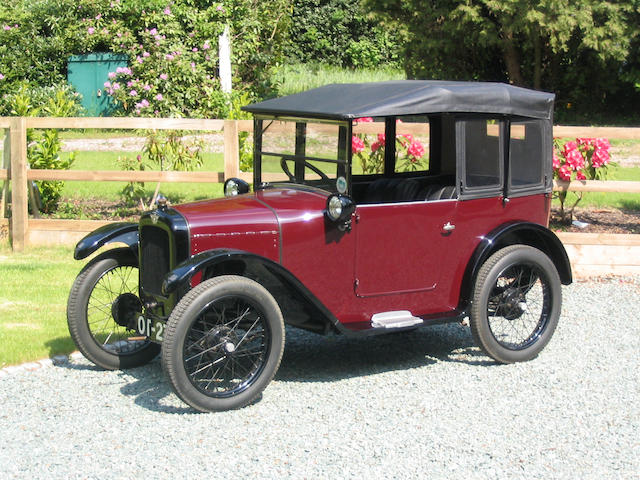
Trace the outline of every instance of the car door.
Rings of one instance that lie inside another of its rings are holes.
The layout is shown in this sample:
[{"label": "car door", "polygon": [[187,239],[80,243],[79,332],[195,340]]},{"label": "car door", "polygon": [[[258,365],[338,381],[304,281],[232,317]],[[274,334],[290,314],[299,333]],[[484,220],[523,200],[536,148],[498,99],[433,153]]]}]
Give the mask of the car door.
[{"label": "car door", "polygon": [[355,215],[356,250],[355,273],[355,292],[358,297],[369,297],[396,294],[435,291],[444,272],[452,263],[449,250],[452,244],[452,235],[455,223],[457,200],[451,200],[372,204],[358,206]]}]

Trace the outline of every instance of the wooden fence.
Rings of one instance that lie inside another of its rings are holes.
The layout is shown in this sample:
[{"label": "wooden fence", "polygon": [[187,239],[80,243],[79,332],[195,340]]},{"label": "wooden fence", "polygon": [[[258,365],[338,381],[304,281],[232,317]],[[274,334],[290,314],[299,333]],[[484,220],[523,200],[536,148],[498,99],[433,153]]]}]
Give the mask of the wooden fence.
[{"label": "wooden fence", "polygon": [[[206,182],[219,183],[232,176],[252,180],[251,174],[239,171],[238,133],[252,130],[252,121],[205,119],[107,118],[44,118],[0,117],[0,128],[5,130],[4,151],[0,179],[3,185],[0,201],[0,230],[9,230],[14,251],[21,251],[30,245],[72,243],[107,221],[35,219],[28,216],[28,180],[178,182]],[[224,172],[129,171],[40,170],[27,168],[27,129],[42,129],[46,128],[60,129],[181,130],[205,132],[222,132],[224,140]],[[560,238],[564,242],[577,275],[612,273],[625,274],[629,273],[640,274],[640,235],[606,235],[575,233],[560,233]],[[640,139],[640,128],[586,127],[555,126],[554,137],[603,137],[611,139]],[[640,182],[600,181],[574,181],[570,183],[555,181],[555,190],[640,193]],[[11,217],[10,222],[5,216],[9,183],[11,183]],[[357,125],[357,130],[363,133],[376,130],[375,124]],[[403,129],[413,130],[410,124],[404,124]]]}]

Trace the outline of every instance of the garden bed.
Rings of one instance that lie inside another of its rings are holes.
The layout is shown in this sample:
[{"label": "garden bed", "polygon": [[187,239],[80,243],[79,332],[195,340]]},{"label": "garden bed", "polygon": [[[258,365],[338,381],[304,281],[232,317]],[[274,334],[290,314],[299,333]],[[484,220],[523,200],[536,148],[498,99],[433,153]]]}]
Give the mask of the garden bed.
[{"label": "garden bed", "polygon": [[568,225],[561,222],[558,208],[553,208],[551,213],[550,228],[557,232],[596,233],[635,234],[640,234],[640,211],[628,210],[623,210],[612,208],[598,208],[591,207],[587,208],[577,208],[574,213],[574,220],[588,224],[583,227],[572,225]]}]

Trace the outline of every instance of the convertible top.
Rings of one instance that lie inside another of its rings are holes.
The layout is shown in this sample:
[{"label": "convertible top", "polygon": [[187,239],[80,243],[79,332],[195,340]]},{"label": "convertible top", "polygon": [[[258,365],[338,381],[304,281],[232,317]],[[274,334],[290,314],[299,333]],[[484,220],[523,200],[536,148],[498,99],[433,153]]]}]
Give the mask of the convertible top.
[{"label": "convertible top", "polygon": [[292,95],[268,100],[243,107],[243,110],[256,114],[280,116],[309,117],[336,120],[346,120],[363,117],[376,117],[414,115],[446,112],[502,114],[551,120],[555,95],[500,83],[421,80],[403,80],[382,82],[345,84],[333,84]]}]

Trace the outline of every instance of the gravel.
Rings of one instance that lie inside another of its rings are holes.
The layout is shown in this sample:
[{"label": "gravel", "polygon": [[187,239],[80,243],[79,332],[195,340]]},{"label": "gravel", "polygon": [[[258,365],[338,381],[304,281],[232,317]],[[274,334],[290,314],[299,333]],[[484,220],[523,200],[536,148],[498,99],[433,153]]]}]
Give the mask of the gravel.
[{"label": "gravel", "polygon": [[564,310],[554,338],[538,358],[525,364],[498,366],[474,348],[468,328],[455,324],[366,339],[318,336],[295,330],[288,331],[284,359],[274,381],[267,387],[261,400],[241,410],[214,414],[198,414],[182,403],[171,391],[157,359],[146,367],[116,372],[101,371],[80,357],[58,365],[8,373],[0,378],[0,478],[80,478],[103,479],[136,478],[342,478],[402,479],[411,478],[637,478],[640,471],[640,375],[638,370],[640,277],[576,283],[564,289]]}]

